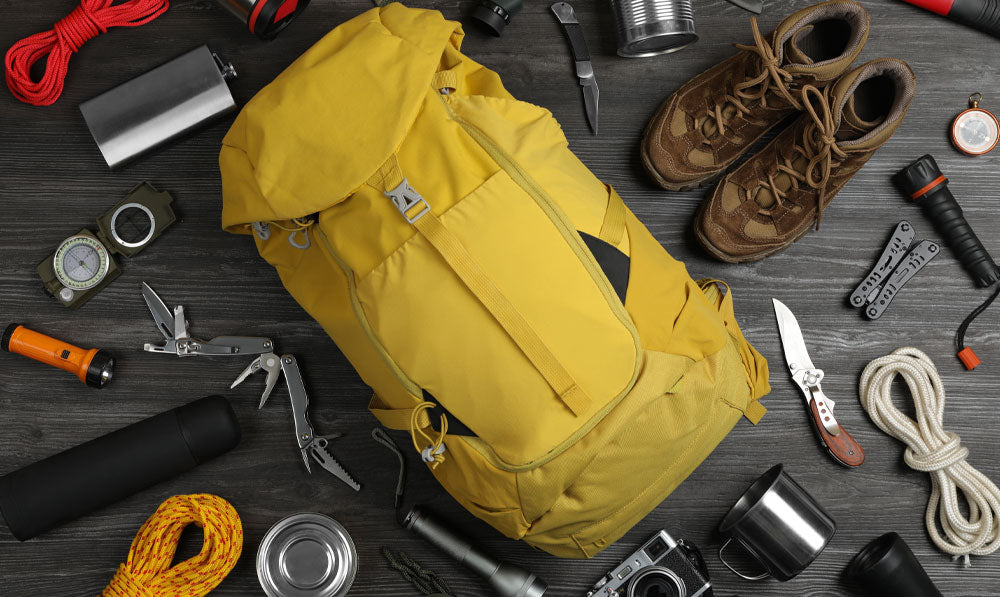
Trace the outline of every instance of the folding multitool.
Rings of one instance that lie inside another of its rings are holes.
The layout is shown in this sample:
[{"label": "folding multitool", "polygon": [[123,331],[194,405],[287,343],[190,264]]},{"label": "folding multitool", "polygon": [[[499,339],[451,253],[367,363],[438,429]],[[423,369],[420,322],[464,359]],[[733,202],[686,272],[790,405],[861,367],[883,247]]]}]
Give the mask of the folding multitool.
[{"label": "folding multitool", "polygon": [[792,378],[804,396],[814,428],[821,442],[835,460],[848,467],[860,466],[863,462],[865,455],[860,445],[838,422],[834,414],[835,402],[826,396],[820,384],[824,378],[824,371],[815,367],[808,353],[800,327],[793,313],[782,302],[772,298],[785,359]]},{"label": "folding multitool", "polygon": [[898,223],[889,241],[870,272],[849,297],[852,306],[865,309],[866,316],[870,319],[877,319],[882,316],[904,285],[910,280],[930,261],[940,252],[940,246],[931,240],[922,240],[910,249],[915,233],[911,224],[905,220]]},{"label": "folding multitool", "polygon": [[317,436],[308,418],[309,400],[301,372],[294,356],[287,354],[279,357],[274,351],[276,347],[271,339],[262,337],[222,336],[207,340],[201,340],[190,336],[183,306],[179,306],[171,311],[154,291],[144,282],[142,288],[143,296],[158,328],[166,340],[164,345],[144,344],[145,351],[182,356],[222,356],[259,355],[245,369],[231,386],[233,388],[258,371],[266,371],[266,385],[258,408],[262,409],[277,383],[279,376],[283,373],[289,390],[297,442],[307,470],[312,473],[310,460],[315,460],[319,465],[356,491],[360,490],[360,485],[327,450],[330,441],[341,435]]}]

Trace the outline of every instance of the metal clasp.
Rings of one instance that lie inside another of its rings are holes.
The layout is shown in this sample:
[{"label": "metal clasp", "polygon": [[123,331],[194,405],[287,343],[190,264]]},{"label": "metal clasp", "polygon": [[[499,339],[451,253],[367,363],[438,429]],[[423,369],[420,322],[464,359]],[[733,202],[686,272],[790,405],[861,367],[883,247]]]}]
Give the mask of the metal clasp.
[{"label": "metal clasp", "polygon": [[833,414],[835,405],[834,401],[826,396],[822,390],[821,383],[825,376],[822,369],[798,369],[793,372],[793,378],[800,386],[807,398],[807,403],[815,401],[821,419],[821,423],[828,433],[833,436],[839,436],[841,429]]},{"label": "metal clasp", "polygon": [[[402,182],[398,186],[391,190],[385,191],[385,195],[391,199],[398,210],[409,223],[413,224],[423,216],[430,212],[430,205],[417,191],[410,186],[407,179],[403,178]],[[410,212],[419,207],[420,208],[418,213],[411,217]]]}]

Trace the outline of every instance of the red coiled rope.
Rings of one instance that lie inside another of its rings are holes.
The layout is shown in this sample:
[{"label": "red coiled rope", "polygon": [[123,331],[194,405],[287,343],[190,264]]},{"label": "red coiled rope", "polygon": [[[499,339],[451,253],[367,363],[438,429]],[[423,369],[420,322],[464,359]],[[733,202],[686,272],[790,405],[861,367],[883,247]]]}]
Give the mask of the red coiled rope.
[{"label": "red coiled rope", "polygon": [[[131,0],[112,6],[116,0],[81,0],[81,4],[63,19],[57,22],[51,30],[35,34],[14,44],[5,54],[5,71],[8,88],[16,98],[23,102],[38,106],[50,105],[58,99],[62,92],[70,58],[87,41],[113,27],[136,27],[147,23],[157,18],[169,8],[169,0]],[[47,56],[45,71],[40,81],[32,80],[30,72],[33,64]]]}]

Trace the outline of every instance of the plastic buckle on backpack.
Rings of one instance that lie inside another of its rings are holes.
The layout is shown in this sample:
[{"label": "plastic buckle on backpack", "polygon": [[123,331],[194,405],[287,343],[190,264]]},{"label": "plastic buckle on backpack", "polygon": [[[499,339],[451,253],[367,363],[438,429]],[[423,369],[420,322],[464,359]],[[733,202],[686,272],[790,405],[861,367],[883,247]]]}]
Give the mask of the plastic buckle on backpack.
[{"label": "plastic buckle on backpack", "polygon": [[[409,185],[408,181],[405,177],[398,186],[391,190],[385,191],[385,195],[391,199],[396,207],[408,222],[412,224],[428,213],[431,209],[428,202],[414,189]],[[414,216],[409,214],[416,210],[420,210]]]}]

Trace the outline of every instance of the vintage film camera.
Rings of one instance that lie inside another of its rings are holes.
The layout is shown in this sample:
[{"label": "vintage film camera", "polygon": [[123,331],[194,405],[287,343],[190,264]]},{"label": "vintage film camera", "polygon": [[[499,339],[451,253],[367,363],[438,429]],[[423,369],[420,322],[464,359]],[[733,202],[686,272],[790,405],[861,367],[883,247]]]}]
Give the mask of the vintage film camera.
[{"label": "vintage film camera", "polygon": [[37,270],[47,292],[58,299],[60,303],[72,309],[78,308],[120,275],[121,271],[113,255],[119,255],[130,258],[147,246],[177,219],[171,207],[173,199],[170,193],[159,191],[148,183],[141,183],[121,201],[97,219],[98,229],[97,234],[86,228],[64,240],[55,251],[38,265]]},{"label": "vintage film camera", "polygon": [[701,555],[695,547],[682,541],[675,541],[665,530],[661,530],[605,577],[598,581],[588,593],[586,597],[710,597],[712,592],[707,570]]}]

